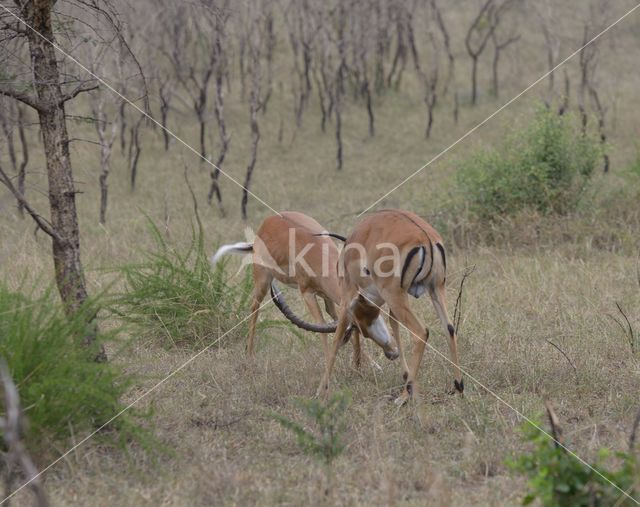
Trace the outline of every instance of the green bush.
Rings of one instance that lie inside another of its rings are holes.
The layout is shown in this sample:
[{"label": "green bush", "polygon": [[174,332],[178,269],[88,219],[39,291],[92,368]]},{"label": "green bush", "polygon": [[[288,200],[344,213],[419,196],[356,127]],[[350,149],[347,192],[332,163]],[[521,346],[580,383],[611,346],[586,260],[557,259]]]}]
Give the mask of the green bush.
[{"label": "green bush", "polygon": [[250,295],[250,270],[246,271],[240,285],[234,286],[228,283],[224,261],[212,269],[204,247],[203,234],[200,228],[192,232],[192,241],[185,251],[179,251],[167,244],[157,227],[150,220],[150,228],[155,240],[156,248],[146,254],[147,259],[144,263],[125,266],[120,268],[126,279],[126,291],[116,297],[116,312],[126,320],[141,325],[148,335],[161,338],[166,346],[199,346],[234,325],[246,316]]},{"label": "green bush", "polygon": [[[98,363],[94,361],[100,344],[110,337],[99,335],[96,343],[90,348],[82,344],[88,322],[97,312],[97,300],[90,301],[77,313],[68,318],[61,307],[49,293],[34,299],[12,291],[0,283],[0,355],[6,360],[11,375],[17,387],[28,423],[25,436],[26,443],[36,456],[44,456],[57,449],[70,438],[96,429],[122,410],[121,396],[127,391],[131,380],[113,363]],[[145,446],[152,440],[139,425],[139,414],[128,411],[115,420],[107,432],[101,433],[101,437],[107,436],[110,442],[123,444],[133,437]]]},{"label": "green bush", "polygon": [[458,174],[458,181],[469,209],[483,219],[494,219],[499,216],[513,214],[524,209],[534,209],[544,214],[555,213],[563,214],[575,209],[601,154],[599,142],[589,134],[582,134],[569,115],[561,116],[541,107],[530,126],[523,131],[510,136],[499,149],[480,152],[463,163]]},{"label": "green bush", "polygon": [[568,506],[581,507],[620,505],[631,505],[631,501],[620,492],[611,482],[633,497],[637,497],[638,475],[640,471],[637,460],[632,453],[617,452],[614,456],[621,464],[617,470],[609,471],[602,464],[611,454],[609,449],[600,449],[598,463],[591,464],[591,469],[560,446],[556,446],[547,435],[526,422],[523,428],[526,440],[534,444],[533,452],[521,455],[507,462],[511,469],[529,476],[529,490],[521,503],[526,506],[538,499],[542,505],[556,507]]}]

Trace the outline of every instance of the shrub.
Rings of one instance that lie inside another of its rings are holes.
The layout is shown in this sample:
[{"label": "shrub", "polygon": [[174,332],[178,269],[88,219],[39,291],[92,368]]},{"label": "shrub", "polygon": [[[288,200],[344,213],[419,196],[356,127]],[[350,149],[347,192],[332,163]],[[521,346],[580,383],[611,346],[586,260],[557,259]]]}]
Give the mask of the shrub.
[{"label": "shrub", "polygon": [[526,422],[523,428],[526,440],[534,444],[533,452],[518,457],[507,462],[511,469],[529,476],[529,490],[523,500],[523,505],[529,504],[538,499],[544,506],[586,506],[628,505],[627,498],[611,482],[633,497],[637,495],[637,479],[639,471],[637,460],[632,453],[618,452],[613,456],[622,463],[616,471],[609,471],[602,464],[612,453],[606,448],[600,449],[598,462],[588,467],[560,446],[556,446],[546,435]]},{"label": "shrub", "polygon": [[166,243],[157,227],[149,220],[151,232],[155,240],[156,248],[146,254],[147,260],[140,264],[128,265],[120,268],[126,279],[126,291],[115,298],[117,313],[128,321],[142,325],[151,336],[162,338],[166,346],[197,346],[229,328],[244,316],[247,310],[250,296],[250,271],[246,271],[243,281],[236,287],[230,285],[225,274],[225,262],[220,263],[213,269],[204,248],[203,232],[200,228],[192,232],[192,239],[185,251],[179,251]]},{"label": "shrub", "polygon": [[510,215],[527,208],[536,210],[544,214],[555,213],[563,214],[575,209],[595,167],[601,151],[598,141],[590,135],[581,133],[569,116],[560,116],[542,107],[536,114],[532,124],[523,131],[509,137],[499,150],[482,151],[464,162],[458,174],[458,181],[471,211],[484,219],[494,219],[501,215]]},{"label": "shrub", "polygon": [[[11,375],[18,389],[23,409],[28,421],[25,440],[29,448],[39,457],[60,447],[55,444],[66,442],[69,437],[94,430],[106,422],[125,407],[120,401],[130,384],[130,380],[114,363],[97,363],[94,359],[100,345],[113,336],[100,335],[92,346],[83,345],[82,340],[86,333],[86,322],[97,313],[98,300],[89,301],[75,314],[68,317],[50,293],[34,299],[12,291],[0,283],[0,355],[6,360]],[[123,444],[132,437],[144,445],[151,444],[151,438],[138,424],[139,414],[128,411],[115,420],[106,435],[111,442]]]}]

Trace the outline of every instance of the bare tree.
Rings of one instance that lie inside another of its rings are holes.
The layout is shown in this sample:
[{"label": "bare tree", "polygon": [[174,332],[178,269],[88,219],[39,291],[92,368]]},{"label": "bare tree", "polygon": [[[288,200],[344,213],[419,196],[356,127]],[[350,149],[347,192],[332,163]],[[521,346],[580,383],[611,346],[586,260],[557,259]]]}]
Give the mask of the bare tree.
[{"label": "bare tree", "polygon": [[[255,2],[250,2],[247,7],[247,15],[248,21],[246,26],[250,30],[247,34],[247,39],[249,46],[249,72],[251,79],[251,84],[249,100],[249,109],[251,136],[251,154],[244,181],[241,204],[242,217],[245,221],[248,217],[247,211],[248,193],[257,160],[258,145],[260,140],[260,133],[258,121],[258,114],[264,99],[262,95],[263,89],[262,78],[262,61],[265,39],[265,28],[260,19],[261,14],[270,9],[271,5],[269,0],[265,0],[258,6]],[[257,9],[261,7],[262,13]]]},{"label": "bare tree", "polygon": [[3,182],[31,215],[41,229],[51,237],[57,286],[67,311],[75,312],[88,297],[80,255],[80,241],[76,205],[77,190],[74,183],[69,151],[69,138],[66,125],[65,104],[81,93],[97,87],[90,81],[77,79],[72,87],[67,88],[62,82],[55,48],[50,43],[56,40],[53,28],[53,0],[15,0],[14,5],[9,7],[14,14],[23,18],[34,30],[28,29],[8,14],[2,14],[2,30],[18,38],[26,38],[33,71],[31,82],[25,89],[36,92],[25,91],[24,83],[4,84],[0,85],[0,93],[19,101],[30,107],[37,113],[41,129],[48,179],[51,222],[44,218],[27,205],[24,194],[14,187],[4,170],[0,172]]},{"label": "bare tree", "polygon": [[[26,168],[29,161],[29,149],[27,139],[25,133],[25,123],[26,117],[25,106],[20,102],[12,100],[2,100],[0,103],[0,124],[6,140],[8,153],[12,168],[17,180],[17,189],[21,195],[25,195]],[[20,158],[18,158],[18,150],[16,149],[14,132],[16,127],[18,131],[18,140],[20,144]],[[24,217],[24,205],[18,200],[18,209],[21,216]]]},{"label": "bare tree", "polygon": [[224,99],[223,82],[228,64],[228,58],[224,49],[227,38],[227,33],[226,26],[230,16],[229,5],[229,0],[225,0],[217,14],[214,35],[215,87],[214,111],[218,127],[218,131],[220,142],[219,154],[215,164],[216,166],[211,172],[211,184],[206,201],[211,205],[213,196],[215,195],[219,211],[221,216],[225,216],[225,212],[222,199],[219,183],[220,168],[224,162],[229,147],[230,139],[227,131],[224,113]]},{"label": "bare tree", "polygon": [[432,29],[433,21],[429,16],[425,18],[426,25],[425,30],[428,40],[429,56],[428,63],[422,63],[415,37],[413,23],[414,15],[409,13],[406,25],[408,42],[415,69],[423,88],[423,97],[427,110],[427,117],[425,131],[425,138],[429,139],[434,119],[434,110],[438,99],[439,59],[440,49],[434,33]]},{"label": "bare tree", "polygon": [[455,70],[455,58],[451,47],[450,36],[441,12],[437,4],[437,0],[430,0],[430,7],[437,26],[441,34],[444,47],[447,57],[448,65],[447,76],[445,80],[442,95],[446,96],[454,76]]},{"label": "bare tree", "polygon": [[476,105],[477,101],[477,90],[478,86],[477,79],[478,64],[479,58],[484,51],[497,25],[489,22],[495,9],[494,0],[483,0],[483,3],[479,11],[473,20],[469,28],[465,37],[465,47],[471,59],[472,64],[471,73],[471,101],[472,105]]},{"label": "bare tree", "polygon": [[214,73],[216,61],[215,38],[210,35],[215,30],[217,9],[207,0],[190,4],[176,4],[170,1],[165,3],[161,18],[164,36],[159,49],[171,64],[175,77],[179,84],[184,95],[176,93],[176,97],[193,110],[198,121],[200,154],[203,159],[208,159],[206,126],[208,121],[207,113],[209,85]]},{"label": "bare tree", "polygon": [[159,71],[157,76],[158,96],[160,103],[160,119],[162,127],[163,142],[165,151],[168,151],[170,142],[170,138],[168,130],[168,117],[173,99],[175,94],[175,83],[174,76],[171,74],[163,71]]},{"label": "bare tree", "polygon": [[108,104],[108,100],[104,92],[101,90],[90,94],[91,99],[90,102],[100,149],[100,174],[99,178],[100,194],[100,207],[99,222],[104,225],[106,222],[106,216],[108,197],[108,179],[110,171],[110,160],[112,149],[118,135],[117,109],[115,114],[110,114],[106,109]]},{"label": "bare tree", "polygon": [[[561,42],[557,32],[552,26],[555,17],[551,7],[551,2],[545,1],[533,5],[540,24],[540,27],[544,37],[547,54],[547,65],[549,72],[556,66],[560,50]],[[555,82],[555,73],[551,71],[548,77],[548,94],[553,94]]]},{"label": "bare tree", "polygon": [[495,27],[491,32],[491,40],[494,48],[492,66],[492,91],[495,97],[499,97],[499,67],[500,55],[506,48],[520,40],[520,35],[516,31],[516,26],[515,22],[512,18],[509,24],[510,30],[503,37],[500,33],[499,27],[501,23],[502,17],[507,11],[510,5],[513,5],[514,0],[507,0],[498,8],[493,11],[490,21]]},{"label": "bare tree", "polygon": [[[609,23],[607,6],[610,2],[606,1],[596,10],[593,5],[590,6],[589,17],[584,23],[583,30],[582,48],[579,55],[580,80],[578,91],[578,107],[581,115],[583,132],[586,132],[588,122],[587,97],[591,102],[591,106],[596,116],[598,131],[603,148],[607,142],[606,125],[607,109],[603,103],[598,89],[599,82],[597,78],[597,74],[601,44],[598,41],[588,44],[595,34],[600,33]],[[603,171],[608,172],[610,168],[610,159],[608,153],[603,149]]]},{"label": "bare tree", "polygon": [[[390,88],[393,86],[397,89],[401,81],[403,72],[406,66],[408,48],[406,38],[406,19],[408,14],[407,3],[405,0],[393,0],[389,5],[389,14],[394,22],[395,26],[395,37],[396,39],[395,52],[387,78],[387,87]],[[416,3],[412,1],[412,7],[415,8]]]}]

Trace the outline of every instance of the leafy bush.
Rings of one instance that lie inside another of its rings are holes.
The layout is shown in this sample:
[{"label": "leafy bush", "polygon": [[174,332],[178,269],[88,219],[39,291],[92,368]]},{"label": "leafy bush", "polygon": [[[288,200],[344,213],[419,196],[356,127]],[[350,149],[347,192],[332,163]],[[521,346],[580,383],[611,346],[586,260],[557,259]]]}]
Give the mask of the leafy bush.
[{"label": "leafy bush", "polygon": [[192,232],[192,241],[184,253],[169,246],[155,225],[149,221],[156,244],[156,249],[147,253],[147,260],[141,264],[124,266],[121,270],[125,277],[127,287],[126,292],[116,298],[117,313],[130,322],[142,324],[152,336],[161,337],[167,346],[186,345],[196,346],[219,334],[221,330],[228,329],[245,315],[249,304],[251,277],[248,269],[243,280],[237,287],[229,285],[224,269],[225,263],[220,263],[213,269],[204,248],[202,228]]},{"label": "leafy bush", "polygon": [[545,434],[527,423],[522,427],[526,440],[534,444],[534,451],[529,454],[524,454],[515,459],[508,461],[508,465],[514,470],[529,476],[529,490],[522,503],[527,506],[538,498],[544,506],[592,506],[629,505],[628,499],[610,483],[612,482],[633,497],[637,497],[637,478],[640,471],[636,457],[630,453],[619,452],[614,455],[621,463],[620,468],[612,472],[607,470],[602,464],[611,454],[609,449],[600,449],[598,463],[592,464],[593,469],[588,467],[560,446],[556,446]]},{"label": "leafy bush", "polygon": [[[99,347],[108,337],[102,334],[91,347],[81,344],[86,332],[86,324],[97,312],[98,300],[90,301],[74,315],[68,317],[49,293],[35,299],[9,290],[0,283],[0,355],[6,360],[12,377],[18,389],[23,409],[28,421],[25,440],[29,448],[40,456],[56,448],[71,436],[94,430],[106,422],[124,407],[120,400],[130,384],[130,378],[125,376],[114,363],[98,363],[94,361]],[[122,443],[134,438],[144,445],[151,444],[150,436],[138,426],[139,414],[128,411],[115,420],[107,435],[113,444],[115,438]]]},{"label": "leafy bush", "polygon": [[601,152],[599,142],[590,135],[581,133],[569,116],[560,116],[542,107],[537,113],[531,125],[523,131],[511,136],[499,150],[484,151],[468,159],[462,166],[458,175],[458,181],[471,211],[484,219],[493,219],[501,215],[508,215],[524,209],[534,209],[544,214],[553,213],[565,214],[575,208],[588,182]]}]

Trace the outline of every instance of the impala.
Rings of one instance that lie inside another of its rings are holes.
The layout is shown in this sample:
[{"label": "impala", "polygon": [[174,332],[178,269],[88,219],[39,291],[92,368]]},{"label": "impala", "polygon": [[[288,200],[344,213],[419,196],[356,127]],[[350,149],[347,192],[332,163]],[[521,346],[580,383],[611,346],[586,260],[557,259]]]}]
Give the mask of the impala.
[{"label": "impala", "polygon": [[[341,283],[341,305],[332,346],[327,357],[325,372],[318,390],[319,394],[326,393],[338,349],[348,335],[360,333],[376,342],[390,359],[400,356],[403,370],[404,389],[396,400],[397,405],[405,404],[412,396],[420,364],[430,332],[414,314],[409,305],[409,295],[418,298],[428,292],[436,312],[447,333],[451,359],[454,366],[454,389],[462,394],[464,387],[458,360],[456,331],[448,315],[445,298],[446,264],[445,249],[441,237],[433,227],[412,212],[390,209],[371,213],[357,224],[348,238],[340,255],[338,271]],[[413,340],[413,352],[408,364],[405,359],[399,332],[400,323],[407,328]],[[381,307],[388,304],[392,337],[380,317]]]},{"label": "impala", "polygon": [[[220,258],[229,253],[237,253],[252,254],[252,270],[254,286],[251,298],[247,351],[250,355],[254,355],[254,341],[258,310],[272,284],[273,298],[281,309],[288,310],[281,294],[273,282],[277,280],[289,286],[297,287],[308,310],[318,324],[310,324],[298,319],[290,312],[289,318],[302,328],[316,332],[332,333],[336,325],[323,326],[325,320],[318,302],[317,296],[323,300],[327,313],[335,320],[337,316],[336,305],[340,303],[340,292],[336,269],[340,253],[333,241],[324,233],[325,229],[314,219],[301,213],[290,211],[267,217],[263,222],[257,232],[255,242],[242,242],[221,246],[211,260],[214,265]],[[322,334],[325,354],[328,358],[329,350],[326,336]],[[359,350],[354,356],[354,361],[359,362]],[[342,240],[346,239],[337,235],[331,235]]]}]

